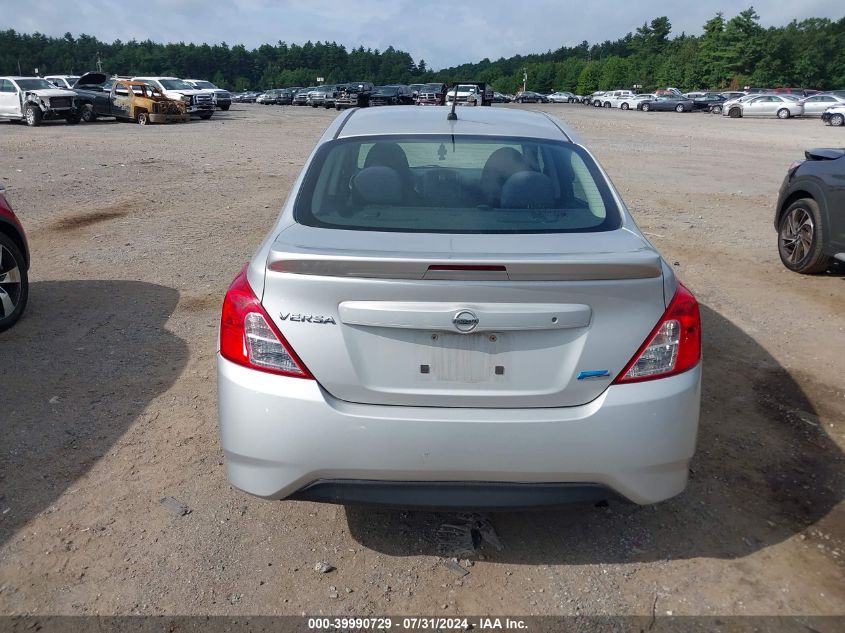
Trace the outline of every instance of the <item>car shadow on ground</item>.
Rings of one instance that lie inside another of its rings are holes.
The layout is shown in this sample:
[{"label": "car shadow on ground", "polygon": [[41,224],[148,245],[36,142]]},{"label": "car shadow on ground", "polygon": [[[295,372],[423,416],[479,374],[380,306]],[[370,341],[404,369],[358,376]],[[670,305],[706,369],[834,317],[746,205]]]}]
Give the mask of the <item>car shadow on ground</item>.
[{"label": "car shadow on ground", "polygon": [[[702,305],[705,365],[698,449],[692,464],[689,486],[682,495],[653,506],[638,506],[617,499],[598,504],[581,504],[540,511],[506,512],[464,516],[446,513],[376,509],[363,506],[346,506],[349,534],[363,546],[390,556],[433,555],[458,555],[466,541],[461,530],[478,524],[482,529],[470,533],[476,554],[490,561],[514,564],[573,564],[624,563],[701,557],[738,558],[793,536],[826,516],[841,501],[845,483],[842,452],[827,434],[812,401],[790,374],[748,335],[714,311]],[[485,539],[484,524],[491,524],[500,541]],[[820,384],[815,402],[827,403],[824,386]],[[823,412],[828,420],[843,415],[841,410]]]},{"label": "car shadow on ground", "polygon": [[174,311],[180,297],[177,290],[149,283],[126,281],[59,281],[31,283],[28,309],[17,325],[0,335],[0,486],[0,545],[28,521],[47,508],[103,456],[144,411],[151,401],[168,389],[182,372],[188,357],[187,344],[165,328],[165,322]]}]

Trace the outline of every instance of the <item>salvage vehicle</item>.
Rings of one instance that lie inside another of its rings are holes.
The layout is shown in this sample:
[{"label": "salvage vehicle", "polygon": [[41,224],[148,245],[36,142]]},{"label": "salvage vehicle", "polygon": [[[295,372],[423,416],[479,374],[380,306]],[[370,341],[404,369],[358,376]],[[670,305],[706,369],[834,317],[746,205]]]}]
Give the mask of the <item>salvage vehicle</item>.
[{"label": "salvage vehicle", "polygon": [[514,97],[513,102],[522,104],[525,103],[546,103],[549,101],[546,96],[536,92],[530,91],[523,91],[517,93]]},{"label": "salvage vehicle", "polygon": [[338,95],[335,101],[335,108],[338,110],[354,107],[365,107],[369,106],[371,96],[374,90],[374,86],[371,82],[361,81],[356,81],[338,86]]},{"label": "salvage vehicle", "polygon": [[334,85],[323,85],[314,89],[308,93],[308,104],[315,108],[320,107],[329,108],[334,107],[338,92],[338,86]]},{"label": "salvage vehicle", "polygon": [[722,115],[732,118],[751,117],[776,117],[780,119],[786,119],[797,116],[802,116],[804,109],[802,104],[796,97],[789,95],[762,94],[760,95],[749,95],[749,98],[742,98],[733,103],[726,103],[722,105]]},{"label": "salvage vehicle", "polygon": [[293,100],[293,105],[304,106],[308,104],[308,94],[317,87],[308,87],[299,89],[295,94]]},{"label": "salvage vehicle", "polygon": [[456,100],[458,105],[483,106],[491,106],[493,101],[493,89],[483,82],[460,82],[449,86],[446,95],[446,105],[451,105],[452,101]]},{"label": "salvage vehicle", "polygon": [[232,97],[231,93],[225,90],[221,89],[211,82],[206,80],[190,79],[184,79],[185,82],[196,89],[205,91],[211,94],[214,106],[226,111],[230,108],[232,101]]},{"label": "salvage vehicle", "polygon": [[79,78],[79,76],[71,75],[51,75],[43,77],[48,81],[58,88],[72,90],[76,82]]},{"label": "salvage vehicle", "polygon": [[836,127],[845,125],[845,106],[835,106],[829,108],[823,112],[821,118],[824,123]]},{"label": "salvage vehicle", "polygon": [[559,91],[551,93],[547,97],[548,101],[552,103],[571,103],[575,95],[573,93],[565,91]]},{"label": "salvage vehicle", "polygon": [[841,185],[845,179],[845,149],[822,148],[805,151],[805,160],[793,162],[789,168],[779,190],[774,223],[778,236],[778,250],[782,263],[790,270],[804,274],[820,273],[828,269],[834,259],[845,263],[845,188]]},{"label": "salvage vehicle", "polygon": [[28,271],[30,263],[30,254],[24,229],[6,198],[6,190],[0,182],[0,332],[9,328],[19,320],[25,309],[28,298]]},{"label": "salvage vehicle", "polygon": [[57,88],[45,79],[38,77],[25,77],[7,76],[0,78],[0,120],[22,120],[32,127],[40,125],[42,121],[59,119],[63,119],[70,124],[80,123],[80,114],[76,106],[76,92]]},{"label": "salvage vehicle", "polygon": [[184,101],[187,107],[187,111],[190,116],[197,116],[204,120],[210,119],[215,111],[213,97],[207,92],[203,90],[197,90],[183,80],[173,77],[132,77],[132,81],[140,81],[156,88],[165,96],[171,99]]},{"label": "salvage vehicle", "polygon": [[720,93],[709,92],[692,99],[693,107],[693,111],[703,111],[715,113],[721,113],[723,105],[728,99]]},{"label": "salvage vehicle", "polygon": [[446,94],[447,90],[447,84],[440,82],[433,82],[426,84],[420,89],[416,99],[417,105],[435,105],[440,106],[445,105]]},{"label": "salvage vehicle", "polygon": [[[82,117],[87,122],[94,122],[99,117],[112,117],[122,120],[129,120],[144,125],[148,123],[181,122],[188,122],[191,118],[187,113],[187,105],[183,99],[177,100],[168,98],[158,89],[145,82],[139,82],[122,79],[110,80],[101,72],[91,72],[82,76],[76,85],[77,99]],[[107,91],[102,87],[109,84],[112,88]]]},{"label": "salvage vehicle", "polygon": [[845,97],[824,93],[826,94],[819,94],[802,99],[801,103],[803,107],[803,117],[821,117],[827,109],[837,105],[841,106],[845,104]]},{"label": "salvage vehicle", "polygon": [[526,507],[620,495],[642,505],[664,500],[683,491],[695,447],[701,388],[701,328],[698,303],[636,225],[606,173],[564,123],[546,113],[506,108],[461,109],[407,108],[356,109],[338,116],[318,142],[269,234],[228,290],[223,303],[217,355],[220,437],[231,484],[265,498],[457,508]]},{"label": "salvage vehicle", "polygon": [[414,100],[410,88],[404,85],[388,85],[375,88],[370,97],[370,106],[403,105],[414,105]]},{"label": "salvage vehicle", "polygon": [[629,101],[635,97],[635,93],[629,90],[613,90],[605,93],[602,97],[602,106],[608,108],[614,107],[619,108],[622,102]]},{"label": "salvage vehicle", "polygon": [[681,95],[668,94],[659,95],[659,93],[656,99],[648,99],[642,100],[637,103],[637,109],[644,112],[655,111],[674,111],[680,113],[693,111],[694,107],[692,100],[684,97]]}]

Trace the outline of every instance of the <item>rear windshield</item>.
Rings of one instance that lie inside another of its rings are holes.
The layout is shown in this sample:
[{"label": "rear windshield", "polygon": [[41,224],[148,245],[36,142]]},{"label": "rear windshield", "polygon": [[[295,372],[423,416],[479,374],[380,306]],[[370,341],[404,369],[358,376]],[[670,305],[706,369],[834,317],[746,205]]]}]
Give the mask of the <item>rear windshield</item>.
[{"label": "rear windshield", "polygon": [[611,192],[595,163],[583,149],[571,143],[520,138],[427,135],[421,136],[359,137],[328,142],[319,149],[309,168],[295,204],[294,215],[298,223],[318,227],[378,231],[442,233],[537,233],[610,231],[619,228],[622,218]]}]

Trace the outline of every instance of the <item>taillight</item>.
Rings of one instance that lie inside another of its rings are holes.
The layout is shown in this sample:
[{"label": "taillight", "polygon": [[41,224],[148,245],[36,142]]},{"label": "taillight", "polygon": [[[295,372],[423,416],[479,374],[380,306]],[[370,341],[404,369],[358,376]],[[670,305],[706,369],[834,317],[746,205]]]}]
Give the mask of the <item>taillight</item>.
[{"label": "taillight", "polygon": [[276,327],[252,290],[246,276],[247,267],[244,267],[228,289],[223,304],[220,333],[220,350],[223,357],[232,362],[253,369],[293,377],[313,379],[313,377],[291,348],[281,333]]},{"label": "taillight", "polygon": [[665,313],[637,352],[616,379],[613,384],[620,384],[638,382],[677,375],[695,367],[701,359],[701,327],[699,307],[695,298],[687,288],[679,284],[677,291]]}]

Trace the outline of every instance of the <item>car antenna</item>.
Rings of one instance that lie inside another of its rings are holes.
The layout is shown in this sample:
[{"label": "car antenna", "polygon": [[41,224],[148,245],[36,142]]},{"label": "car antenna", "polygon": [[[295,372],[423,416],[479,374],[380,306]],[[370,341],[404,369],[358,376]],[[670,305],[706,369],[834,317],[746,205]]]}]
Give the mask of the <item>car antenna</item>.
[{"label": "car antenna", "polygon": [[453,100],[452,106],[451,110],[447,116],[447,120],[454,121],[458,119],[456,112],[458,86],[457,82],[454,87]]}]

